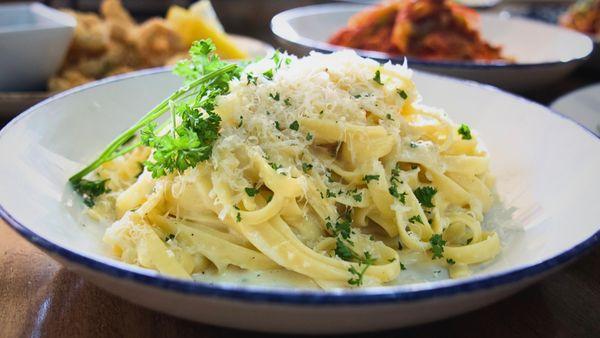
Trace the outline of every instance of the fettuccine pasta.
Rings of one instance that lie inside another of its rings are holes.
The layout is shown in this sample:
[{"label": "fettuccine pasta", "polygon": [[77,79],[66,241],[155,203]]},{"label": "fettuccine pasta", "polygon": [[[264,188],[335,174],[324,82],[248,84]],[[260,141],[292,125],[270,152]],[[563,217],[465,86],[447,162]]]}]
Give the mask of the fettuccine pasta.
[{"label": "fettuccine pasta", "polygon": [[489,171],[489,157],[475,133],[466,126],[453,123],[443,111],[422,106],[408,67],[364,59],[348,50],[326,55],[315,53],[300,59],[284,54],[246,66],[239,79],[230,81],[228,94],[219,96],[215,110],[221,118],[220,132],[209,159],[192,168],[155,178],[142,163],[153,158],[152,150],[142,146],[101,166],[95,173],[107,181],[111,192],[100,197],[90,212],[93,216],[110,219],[112,224],[105,232],[104,241],[120,260],[155,270],[167,275],[187,279],[202,273],[220,274],[230,269],[257,271],[287,270],[304,276],[323,288],[338,288],[386,285],[394,281],[404,269],[399,253],[411,251],[448,268],[451,277],[469,276],[469,266],[493,259],[500,251],[499,235],[481,228],[484,215],[494,202],[493,179]]}]

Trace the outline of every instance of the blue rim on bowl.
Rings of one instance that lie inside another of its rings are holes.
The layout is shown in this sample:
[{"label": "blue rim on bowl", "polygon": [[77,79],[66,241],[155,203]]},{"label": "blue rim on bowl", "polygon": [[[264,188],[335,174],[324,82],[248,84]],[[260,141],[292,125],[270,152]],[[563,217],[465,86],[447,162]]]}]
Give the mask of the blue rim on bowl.
[{"label": "blue rim on bowl", "polygon": [[[263,302],[277,304],[308,305],[317,305],[380,304],[396,302],[408,302],[432,298],[471,293],[528,279],[557,268],[581,255],[600,241],[600,229],[581,243],[549,259],[527,266],[483,276],[476,276],[468,280],[454,281],[449,280],[410,285],[380,287],[349,291],[300,290],[219,284],[211,284],[174,279],[151,271],[131,270],[96,259],[60,246],[38,235],[16,219],[0,204],[0,215],[13,229],[30,242],[47,252],[57,255],[71,263],[86,267],[99,273],[152,287],[188,294],[210,297],[215,297],[233,301],[254,302]],[[35,105],[13,120],[0,131],[0,139],[10,127],[25,117],[34,113],[37,107],[70,95],[110,83],[138,76],[146,76],[167,71],[165,66],[111,77],[84,85],[53,96]],[[485,88],[499,92],[525,102],[539,106],[539,104],[490,86],[464,80],[460,80],[444,77],[447,80]],[[569,118],[542,106],[546,110],[568,120]],[[591,134],[600,142],[600,138],[578,124],[582,128]],[[443,77],[430,74],[429,76]]]},{"label": "blue rim on bowl", "polygon": [[[586,35],[573,31],[573,34],[577,34],[586,39],[588,45],[585,52],[579,55],[566,60],[553,61],[534,63],[511,63],[503,61],[482,62],[466,61],[434,61],[396,55],[391,55],[387,53],[367,50],[355,49],[358,54],[380,61],[386,61],[391,60],[397,62],[402,62],[406,60],[413,66],[419,66],[447,68],[494,69],[547,67],[549,66],[583,62],[590,56],[594,48],[592,40]],[[361,10],[367,7],[363,5],[332,4],[322,4],[295,8],[284,11],[274,16],[271,21],[271,30],[276,37],[293,45],[310,49],[321,52],[332,52],[347,48],[316,40],[297,35],[290,25],[289,20],[303,16],[322,13],[334,9],[341,8]],[[535,22],[541,25],[552,25],[539,21]],[[518,18],[521,20],[530,20],[525,18]]]}]

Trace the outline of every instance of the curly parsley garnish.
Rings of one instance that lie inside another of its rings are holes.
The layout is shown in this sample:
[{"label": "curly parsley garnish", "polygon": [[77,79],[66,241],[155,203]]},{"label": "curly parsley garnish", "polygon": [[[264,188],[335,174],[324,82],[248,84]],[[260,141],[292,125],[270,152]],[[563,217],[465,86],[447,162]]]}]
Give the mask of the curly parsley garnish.
[{"label": "curly parsley garnish", "polygon": [[[210,157],[213,144],[218,136],[220,125],[220,118],[214,111],[216,97],[229,92],[229,81],[240,76],[242,68],[236,64],[221,61],[215,53],[215,45],[209,40],[200,40],[195,42],[190,49],[190,59],[178,62],[173,72],[184,79],[184,87],[180,88],[145,115],[135,124],[110,143],[97,159],[69,179],[70,184],[82,195],[92,196],[81,187],[87,185],[83,178],[103,164],[144,144],[154,149],[153,158],[145,163],[155,178],[176,171],[182,171]],[[157,129],[154,122],[170,110],[171,115],[170,130],[162,134],[163,128]],[[130,145],[125,144],[141,130],[141,141]]]}]

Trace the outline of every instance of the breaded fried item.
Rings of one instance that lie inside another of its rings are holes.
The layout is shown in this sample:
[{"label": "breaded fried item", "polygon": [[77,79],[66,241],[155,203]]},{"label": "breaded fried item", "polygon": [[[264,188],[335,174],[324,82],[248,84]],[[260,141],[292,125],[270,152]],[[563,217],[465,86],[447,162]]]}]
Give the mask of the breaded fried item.
[{"label": "breaded fried item", "polygon": [[63,10],[64,12],[73,16],[76,20],[76,27],[75,27],[73,40],[70,49],[72,50],[68,53],[83,54],[100,54],[106,50],[109,40],[109,33],[107,28],[103,23],[100,17],[93,13],[82,13],[69,10]]},{"label": "breaded fried item", "polygon": [[144,65],[152,67],[163,65],[175,54],[185,51],[185,46],[180,35],[166,23],[164,19],[154,18],[143,23],[137,30],[135,36],[135,45]]},{"label": "breaded fried item", "polygon": [[136,24],[134,20],[123,6],[120,0],[105,0],[101,3],[100,12],[106,21],[106,24],[108,28],[111,39],[126,43],[132,42],[133,36],[132,32],[135,28]]},{"label": "breaded fried item", "polygon": [[50,78],[48,82],[48,90],[53,92],[56,91],[63,91],[73,87],[81,85],[94,80],[93,78],[87,77],[80,72],[74,69],[66,69],[60,73]]}]

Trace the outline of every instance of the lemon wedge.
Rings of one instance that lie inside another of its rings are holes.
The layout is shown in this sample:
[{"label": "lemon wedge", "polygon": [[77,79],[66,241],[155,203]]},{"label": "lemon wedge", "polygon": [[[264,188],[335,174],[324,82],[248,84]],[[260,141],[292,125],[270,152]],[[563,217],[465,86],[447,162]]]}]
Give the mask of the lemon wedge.
[{"label": "lemon wedge", "polygon": [[225,33],[215,14],[209,1],[204,0],[192,5],[189,10],[175,5],[169,8],[166,18],[170,25],[181,35],[184,42],[189,46],[196,40],[210,38],[217,48],[217,52],[222,59],[244,59],[248,58],[247,53],[236,46],[235,42]]}]

